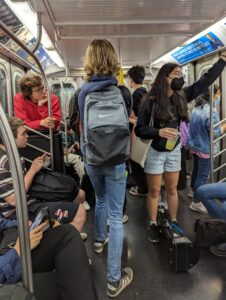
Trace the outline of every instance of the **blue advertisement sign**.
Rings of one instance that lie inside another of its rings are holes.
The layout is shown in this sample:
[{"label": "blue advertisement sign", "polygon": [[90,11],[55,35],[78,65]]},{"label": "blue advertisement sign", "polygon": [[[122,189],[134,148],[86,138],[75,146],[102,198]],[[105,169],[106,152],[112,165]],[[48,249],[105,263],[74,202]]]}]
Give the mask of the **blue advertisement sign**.
[{"label": "blue advertisement sign", "polygon": [[[38,58],[44,70],[49,66],[53,64],[55,64],[54,63],[42,46],[39,46],[35,53],[35,54]],[[36,67],[37,67],[36,63],[35,62],[31,56],[23,49],[17,46],[18,47],[13,47],[14,45],[12,42],[12,50],[17,53],[17,55]],[[36,39],[34,38],[33,38],[28,42],[26,42],[26,45],[30,48],[32,48],[35,43]],[[9,44],[8,47],[10,46]]]},{"label": "blue advertisement sign", "polygon": [[208,32],[208,33],[198,39],[194,41],[189,44],[183,46],[182,48],[171,54],[174,59],[176,59],[179,64],[183,64],[190,61],[200,57],[204,55],[220,48],[224,47],[224,45],[220,39],[212,32]]},{"label": "blue advertisement sign", "polygon": [[[49,65],[54,64],[54,63],[42,46],[39,46],[35,53],[39,60],[44,70],[45,69],[49,66]],[[32,38],[29,43],[30,44],[35,44],[36,40],[35,38]]]}]

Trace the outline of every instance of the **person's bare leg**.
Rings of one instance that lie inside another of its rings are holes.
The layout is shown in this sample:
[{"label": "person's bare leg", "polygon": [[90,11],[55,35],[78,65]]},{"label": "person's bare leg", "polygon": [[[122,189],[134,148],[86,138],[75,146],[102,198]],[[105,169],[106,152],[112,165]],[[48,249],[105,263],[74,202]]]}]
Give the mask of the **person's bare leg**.
[{"label": "person's bare leg", "polygon": [[85,200],[85,191],[81,189],[80,188],[79,192],[74,200],[75,203],[83,203]]},{"label": "person's bare leg", "polygon": [[167,201],[169,209],[169,213],[170,215],[172,220],[176,220],[177,216],[178,202],[178,195],[177,188],[179,177],[179,172],[165,172],[164,174],[165,186]]},{"label": "person's bare leg", "polygon": [[80,203],[76,214],[74,217],[74,218],[71,223],[79,232],[81,232],[84,225],[86,221],[86,211],[83,205],[81,204]]},{"label": "person's bare leg", "polygon": [[153,175],[151,174],[146,174],[147,176],[148,190],[147,203],[147,207],[149,219],[150,220],[154,222],[158,221],[157,220],[157,214],[158,202],[160,194],[162,181],[162,174]]}]

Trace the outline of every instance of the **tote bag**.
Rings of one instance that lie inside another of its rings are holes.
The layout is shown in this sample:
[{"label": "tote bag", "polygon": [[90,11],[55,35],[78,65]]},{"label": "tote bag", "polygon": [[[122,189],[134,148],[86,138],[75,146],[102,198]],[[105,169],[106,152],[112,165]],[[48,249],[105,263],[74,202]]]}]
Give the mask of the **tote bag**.
[{"label": "tote bag", "polygon": [[[134,129],[136,125],[135,123],[133,129],[131,136],[131,150],[130,159],[137,163],[143,168],[144,168],[144,164],[146,159],[147,153],[151,144],[152,140],[153,139],[148,140],[140,139],[140,138],[136,136]],[[153,127],[154,123],[154,103],[153,105],[152,112],[150,121],[149,126],[149,127]]]}]

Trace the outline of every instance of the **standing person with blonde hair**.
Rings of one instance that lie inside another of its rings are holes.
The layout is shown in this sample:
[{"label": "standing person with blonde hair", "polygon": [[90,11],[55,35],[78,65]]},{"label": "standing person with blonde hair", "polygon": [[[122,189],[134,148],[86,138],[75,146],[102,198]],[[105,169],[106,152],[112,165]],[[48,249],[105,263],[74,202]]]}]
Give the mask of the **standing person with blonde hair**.
[{"label": "standing person with blonde hair", "polygon": [[[179,128],[180,122],[186,119],[187,115],[187,102],[191,101],[201,94],[204,90],[216,80],[223,70],[226,64],[226,51],[220,52],[220,59],[200,79],[189,86],[183,88],[184,82],[181,66],[175,63],[167,63],[163,65],[159,71],[153,84],[148,94],[145,102],[140,111],[135,132],[137,136],[143,139],[153,139],[147,155],[144,167],[144,171],[147,175],[148,189],[147,205],[149,218],[148,235],[149,240],[154,243],[159,242],[159,235],[157,223],[157,210],[163,176],[164,178],[165,186],[169,211],[172,222],[177,222],[177,216],[178,200],[177,187],[180,168],[181,170],[181,158],[179,132]],[[149,127],[151,115],[154,115],[154,127]],[[154,114],[151,113],[154,109]]]},{"label": "standing person with blonde hair", "polygon": [[[107,98],[111,91],[118,97],[122,99],[122,103],[116,111],[104,113],[100,110],[97,115],[99,122],[108,118],[109,122],[123,111],[126,106],[123,101],[123,97],[120,91],[117,87],[117,81],[115,77],[119,70],[118,57],[111,43],[106,40],[95,40],[88,46],[84,61],[84,67],[86,83],[84,83],[78,96],[78,103],[82,128],[81,150],[83,154],[87,172],[92,182],[96,196],[95,219],[95,230],[96,240],[94,244],[94,251],[99,254],[104,250],[104,246],[108,243],[108,258],[107,277],[108,281],[107,290],[108,297],[115,297],[121,293],[131,282],[133,278],[133,272],[131,268],[127,267],[121,270],[121,260],[123,245],[123,208],[126,185],[126,174],[125,163],[126,157],[120,161],[111,159],[105,164],[93,164],[88,160],[87,143],[84,143],[85,128],[83,124],[88,120],[84,119],[87,107],[86,105],[90,92],[94,98],[98,94],[100,98],[104,92]],[[93,137],[93,146],[100,148],[100,155],[97,155],[97,159],[103,154],[101,151],[105,152],[108,145],[105,141],[121,131],[117,129],[118,123],[115,121],[116,130],[106,134],[101,133],[101,127],[95,128],[101,135]],[[129,139],[129,130],[128,115],[125,110],[127,120],[126,125],[128,132],[120,140],[122,151],[124,151],[124,144],[125,140]],[[117,150],[117,139],[113,138],[114,144],[109,153],[110,155]],[[109,217],[109,223],[110,227],[109,234],[109,241],[107,234],[107,217]],[[103,106],[104,98],[97,103]],[[107,103],[112,103],[115,101],[110,101]]]}]

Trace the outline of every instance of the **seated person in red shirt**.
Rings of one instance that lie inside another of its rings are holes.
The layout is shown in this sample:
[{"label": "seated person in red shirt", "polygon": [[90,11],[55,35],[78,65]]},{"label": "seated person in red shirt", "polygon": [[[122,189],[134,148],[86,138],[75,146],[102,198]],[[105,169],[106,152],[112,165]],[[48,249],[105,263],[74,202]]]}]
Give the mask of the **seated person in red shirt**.
[{"label": "seated person in red shirt", "polygon": [[61,119],[61,113],[59,101],[57,96],[52,94],[51,96],[52,110],[52,117],[48,117],[48,108],[47,93],[41,76],[36,74],[27,74],[21,78],[20,85],[21,93],[16,94],[14,98],[14,112],[15,116],[23,120],[27,126],[33,129],[38,130],[43,130],[47,128],[58,129]]}]

